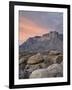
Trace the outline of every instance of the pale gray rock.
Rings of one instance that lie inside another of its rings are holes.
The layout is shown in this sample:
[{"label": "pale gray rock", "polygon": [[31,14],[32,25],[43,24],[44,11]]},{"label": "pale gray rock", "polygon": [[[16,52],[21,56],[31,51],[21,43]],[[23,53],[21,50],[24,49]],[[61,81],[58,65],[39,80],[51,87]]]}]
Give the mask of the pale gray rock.
[{"label": "pale gray rock", "polygon": [[27,64],[35,64],[40,63],[44,61],[42,55],[40,53],[36,53],[38,54],[32,56],[28,59]]},{"label": "pale gray rock", "polygon": [[60,64],[63,70],[63,60]]},{"label": "pale gray rock", "polygon": [[38,69],[34,71],[33,71],[30,76],[29,78],[43,78],[48,77],[48,73],[47,69]]},{"label": "pale gray rock", "polygon": [[51,50],[51,52],[50,50],[48,54],[51,55],[58,55],[62,52],[60,52],[56,50]]},{"label": "pale gray rock", "polygon": [[63,71],[61,66],[59,65],[61,64],[53,64],[48,67],[49,68],[43,69],[39,69],[32,72],[29,78],[40,78],[53,77],[62,77],[63,76],[63,72],[61,71]]},{"label": "pale gray rock", "polygon": [[60,64],[53,64],[51,65],[47,68],[48,72],[48,77],[62,77],[63,75],[63,71],[62,73],[63,69]]},{"label": "pale gray rock", "polygon": [[46,65],[47,67],[52,64],[54,64],[54,61],[51,59],[53,58],[51,58],[47,55],[43,55],[45,67]]},{"label": "pale gray rock", "polygon": [[63,55],[59,54],[60,55],[49,54],[44,56],[43,55],[45,63],[49,65],[48,66],[52,64],[56,64],[56,63],[60,64],[63,60]]},{"label": "pale gray rock", "polygon": [[46,68],[48,66],[44,63],[40,63],[38,64],[30,65],[26,65],[25,70],[30,73],[28,74],[31,74],[34,70]]},{"label": "pale gray rock", "polygon": [[19,64],[25,63],[27,60],[27,58],[26,57],[22,57],[21,59],[20,57]]},{"label": "pale gray rock", "polygon": [[58,57],[56,59],[56,63],[60,64],[63,60],[63,55],[58,55]]},{"label": "pale gray rock", "polygon": [[63,61],[59,64],[62,66],[63,66]]}]

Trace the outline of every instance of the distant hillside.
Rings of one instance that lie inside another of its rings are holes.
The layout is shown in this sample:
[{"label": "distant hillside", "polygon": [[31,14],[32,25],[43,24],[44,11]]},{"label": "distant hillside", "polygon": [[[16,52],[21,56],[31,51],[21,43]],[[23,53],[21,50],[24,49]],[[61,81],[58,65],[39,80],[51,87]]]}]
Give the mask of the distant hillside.
[{"label": "distant hillside", "polygon": [[53,31],[52,32],[44,34],[41,36],[30,37],[28,40],[21,45],[19,47],[19,51],[22,52],[26,51],[27,52],[42,52],[46,51],[55,50],[62,51],[63,49],[63,35],[58,33],[59,32]]}]

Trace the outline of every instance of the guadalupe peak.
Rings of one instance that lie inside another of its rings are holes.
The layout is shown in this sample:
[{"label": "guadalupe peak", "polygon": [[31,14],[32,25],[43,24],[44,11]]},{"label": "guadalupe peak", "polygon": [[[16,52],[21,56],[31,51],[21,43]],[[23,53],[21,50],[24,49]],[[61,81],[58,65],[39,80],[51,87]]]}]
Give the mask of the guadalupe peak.
[{"label": "guadalupe peak", "polygon": [[20,52],[27,51],[28,52],[32,51],[33,52],[42,52],[47,50],[47,51],[51,50],[55,50],[62,51],[63,49],[63,34],[59,34],[59,33],[55,31],[51,31],[51,32],[44,34],[41,36],[30,37],[28,40],[21,45],[20,46],[19,48]]},{"label": "guadalupe peak", "polygon": [[59,37],[58,36],[58,32],[54,31],[52,31],[49,33],[43,34],[43,37],[55,38]]}]

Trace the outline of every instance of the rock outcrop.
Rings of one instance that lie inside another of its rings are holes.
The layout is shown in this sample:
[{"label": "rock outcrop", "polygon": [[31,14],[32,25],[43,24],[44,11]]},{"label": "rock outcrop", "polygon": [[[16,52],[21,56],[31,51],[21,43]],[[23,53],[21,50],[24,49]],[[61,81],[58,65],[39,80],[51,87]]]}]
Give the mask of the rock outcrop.
[{"label": "rock outcrop", "polygon": [[43,69],[38,69],[32,72],[32,75],[31,73],[30,78],[46,78],[49,77],[47,78],[52,77],[62,77],[63,75],[63,71],[62,73],[63,69],[62,71],[63,68],[59,65],[61,64],[53,64],[48,67],[49,68]]},{"label": "rock outcrop", "polygon": [[28,60],[27,64],[35,64],[43,62],[44,60],[41,54],[39,52],[38,54],[31,56]]},{"label": "rock outcrop", "polygon": [[63,75],[63,54],[61,52],[55,51],[48,51],[50,52],[45,53],[47,52],[43,53],[45,52],[41,53],[32,54],[30,53],[29,55],[29,52],[27,56],[27,54],[21,57],[19,61],[19,77],[20,79],[29,78],[44,78],[49,77],[47,78],[52,77],[62,77]]}]

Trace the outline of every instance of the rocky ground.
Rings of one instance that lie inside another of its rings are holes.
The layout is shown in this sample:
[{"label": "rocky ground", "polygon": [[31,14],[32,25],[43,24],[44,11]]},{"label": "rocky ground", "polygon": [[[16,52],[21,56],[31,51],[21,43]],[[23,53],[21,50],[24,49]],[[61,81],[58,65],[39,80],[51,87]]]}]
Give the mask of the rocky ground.
[{"label": "rocky ground", "polygon": [[30,52],[32,53],[28,53],[20,54],[19,59],[19,79],[35,78],[39,78],[54,77],[62,77],[63,75],[63,53],[62,53],[58,51],[47,51],[49,52],[35,53]]}]

